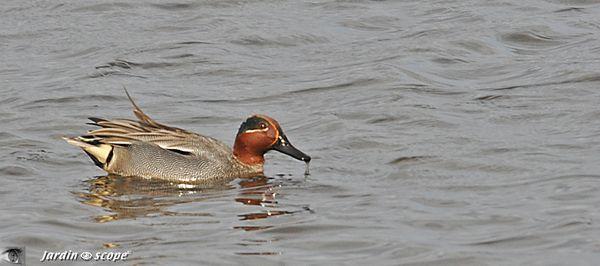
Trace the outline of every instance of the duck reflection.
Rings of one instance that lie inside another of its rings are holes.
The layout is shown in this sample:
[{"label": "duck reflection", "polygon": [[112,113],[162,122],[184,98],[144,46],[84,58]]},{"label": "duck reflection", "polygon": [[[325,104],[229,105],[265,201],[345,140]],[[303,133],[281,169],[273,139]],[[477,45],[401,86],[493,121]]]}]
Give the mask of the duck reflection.
[{"label": "duck reflection", "polygon": [[[225,181],[221,183],[199,184],[176,183],[159,180],[125,177],[114,175],[98,176],[86,181],[88,187],[87,191],[75,193],[82,203],[103,208],[112,213],[93,217],[96,221],[101,223],[124,219],[132,219],[141,217],[160,216],[212,216],[212,213],[187,213],[168,211],[167,208],[179,204],[212,200],[220,198],[232,198],[236,202],[246,205],[263,207],[263,211],[238,214],[239,220],[243,221],[265,219],[270,217],[296,213],[297,211],[276,210],[279,206],[276,199],[278,188],[282,184],[273,184],[272,178],[261,176],[250,179],[240,179],[232,181]],[[235,226],[233,228],[249,231],[265,229],[273,226]],[[305,208],[299,211],[309,210]]]}]

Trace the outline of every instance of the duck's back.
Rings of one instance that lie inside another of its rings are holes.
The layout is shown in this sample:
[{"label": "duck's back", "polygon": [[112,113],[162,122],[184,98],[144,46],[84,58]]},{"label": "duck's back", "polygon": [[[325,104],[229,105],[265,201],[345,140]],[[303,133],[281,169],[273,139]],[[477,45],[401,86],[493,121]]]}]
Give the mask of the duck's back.
[{"label": "duck's back", "polygon": [[213,181],[233,178],[254,176],[262,173],[262,165],[256,166],[246,165],[234,158],[231,148],[222,142],[213,138],[204,136],[178,128],[161,124],[148,117],[126,93],[134,107],[134,113],[139,120],[120,119],[110,120],[95,118],[90,118],[99,129],[91,130],[85,135],[74,138],[65,138],[69,143],[81,147],[92,159],[97,165],[110,173],[126,176],[135,176],[187,182],[200,181]]}]

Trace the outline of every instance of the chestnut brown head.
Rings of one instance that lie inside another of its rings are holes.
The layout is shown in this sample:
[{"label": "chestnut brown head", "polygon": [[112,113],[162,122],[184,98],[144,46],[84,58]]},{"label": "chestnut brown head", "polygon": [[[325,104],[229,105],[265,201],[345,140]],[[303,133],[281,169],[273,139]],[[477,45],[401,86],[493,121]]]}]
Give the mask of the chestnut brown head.
[{"label": "chestnut brown head", "polygon": [[264,154],[271,150],[276,150],[299,160],[306,162],[310,161],[311,157],[297,149],[291,144],[283,132],[278,122],[272,118],[264,115],[254,115],[246,119],[241,125],[237,133],[233,151],[235,157],[242,162],[250,165],[264,162]]}]

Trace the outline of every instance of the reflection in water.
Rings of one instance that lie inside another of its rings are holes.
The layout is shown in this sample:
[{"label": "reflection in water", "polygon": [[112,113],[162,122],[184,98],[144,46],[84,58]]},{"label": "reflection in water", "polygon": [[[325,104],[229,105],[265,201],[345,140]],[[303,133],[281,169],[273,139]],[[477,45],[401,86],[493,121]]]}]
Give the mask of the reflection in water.
[{"label": "reflection in water", "polygon": [[[280,210],[273,210],[271,209],[281,207],[276,200],[277,193],[275,188],[281,186],[281,184],[277,185],[269,182],[271,179],[264,177],[239,181],[239,185],[243,188],[236,199],[234,200],[245,205],[252,205],[270,208],[262,212],[251,212],[238,215],[242,221],[264,219],[276,216],[298,213],[299,212],[313,212],[308,206],[304,206],[299,210],[290,211]],[[270,225],[256,226],[247,226],[235,226],[234,229],[241,229],[247,231],[253,231],[271,228],[274,227]]]},{"label": "reflection in water", "polygon": [[[157,180],[153,180],[138,178],[124,177],[112,175],[98,177],[88,180],[89,186],[88,192],[75,193],[80,197],[82,203],[103,208],[113,213],[109,215],[103,215],[95,217],[96,222],[107,222],[115,220],[135,218],[155,215],[174,216],[178,215],[193,216],[209,216],[212,214],[206,213],[185,213],[173,212],[164,210],[165,208],[178,204],[207,200],[211,198],[210,192],[221,191],[233,188],[227,184],[221,184],[210,187],[203,187],[199,185],[179,184]],[[203,193],[209,193],[204,196]]]},{"label": "reflection in water", "polygon": [[[234,201],[247,205],[265,207],[265,211],[244,213],[238,215],[240,221],[264,219],[271,217],[306,211],[312,212],[308,207],[304,207],[300,210],[291,211],[283,210],[273,210],[280,207],[276,199],[277,189],[282,184],[272,184],[272,179],[264,176],[209,185],[180,183],[131,177],[123,177],[115,175],[108,175],[94,178],[86,181],[89,185],[87,192],[75,192],[82,203],[103,208],[113,214],[94,216],[94,220],[101,223],[124,219],[129,219],[152,216],[212,216],[212,213],[193,213],[169,211],[165,209],[178,204],[206,201],[211,199],[227,197],[237,195],[232,197]],[[235,226],[232,228],[250,231],[271,228],[271,224],[266,226]]]}]

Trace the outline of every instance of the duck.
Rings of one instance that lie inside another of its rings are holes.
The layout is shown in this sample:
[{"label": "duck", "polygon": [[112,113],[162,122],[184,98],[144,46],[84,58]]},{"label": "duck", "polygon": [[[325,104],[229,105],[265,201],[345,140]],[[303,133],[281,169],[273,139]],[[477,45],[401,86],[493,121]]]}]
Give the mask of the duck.
[{"label": "duck", "polygon": [[214,138],[159,123],[144,113],[131,97],[128,91],[124,89],[127,96],[133,107],[133,112],[137,120],[127,119],[106,119],[91,117],[89,125],[99,127],[77,137],[61,137],[68,143],[82,149],[92,160],[94,164],[110,174],[128,177],[132,176],[153,179],[182,182],[211,182],[241,178],[250,178],[264,175],[264,154],[272,150],[278,151],[306,163],[307,170],[311,157],[293,146],[276,120],[266,115],[256,114],[249,117],[241,124],[235,137],[233,148]]}]

